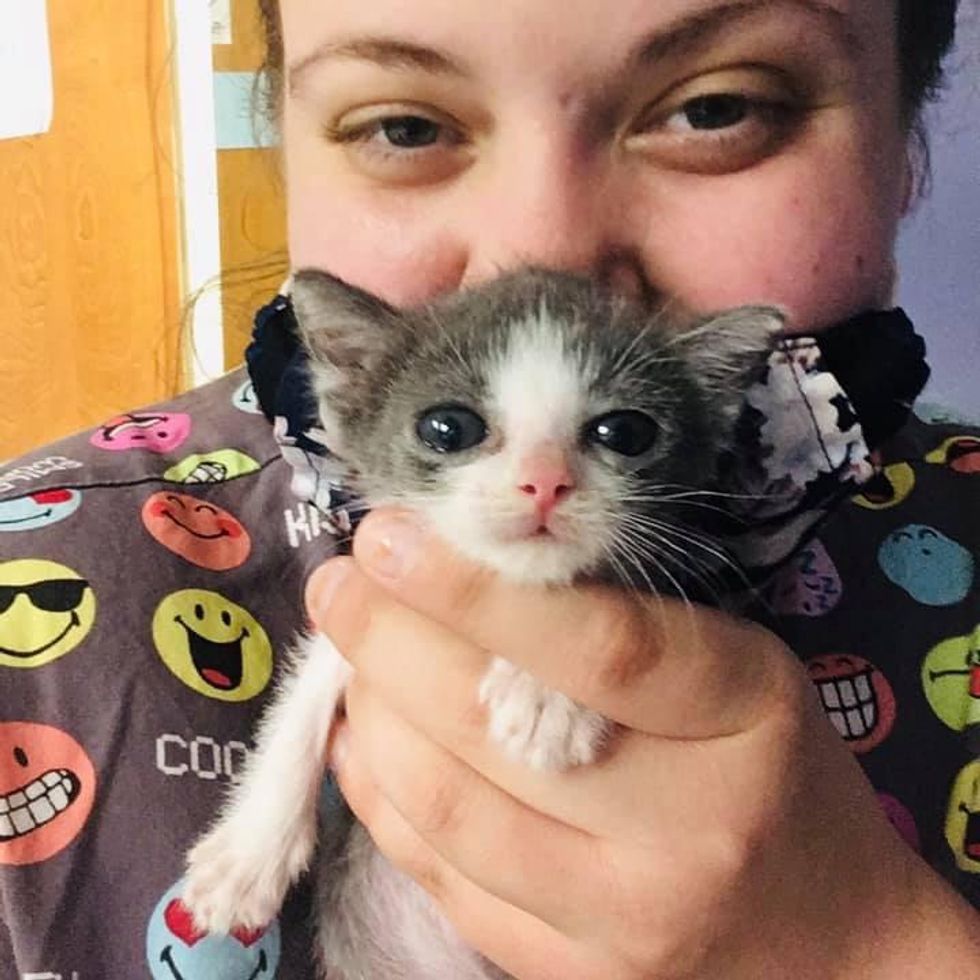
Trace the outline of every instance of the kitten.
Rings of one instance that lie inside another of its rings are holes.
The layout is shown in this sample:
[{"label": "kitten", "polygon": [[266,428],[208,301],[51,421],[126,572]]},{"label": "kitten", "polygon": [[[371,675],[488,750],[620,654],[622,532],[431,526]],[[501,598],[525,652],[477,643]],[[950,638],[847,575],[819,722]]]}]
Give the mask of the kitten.
[{"label": "kitten", "polygon": [[[763,368],[783,319],[771,308],[746,307],[680,326],[604,292],[589,280],[558,272],[528,269],[415,310],[400,311],[319,271],[302,271],[293,278],[293,305],[308,352],[327,445],[348,465],[352,484],[370,506],[397,504],[417,509],[458,551],[513,581],[561,585],[581,578],[617,580],[630,587],[677,593],[712,582],[728,558],[699,525],[721,460],[731,445],[745,390]],[[263,925],[276,914],[289,885],[308,867],[317,843],[317,809],[327,738],[351,670],[327,638],[317,636],[302,640],[260,726],[247,769],[216,824],[190,852],[184,899],[199,926],[211,932]],[[317,861],[318,952],[323,969],[338,980],[478,980],[504,975],[463,945],[422,889],[384,860],[362,827],[352,820],[348,832],[321,843]],[[539,769],[560,769],[593,762],[613,728],[605,719],[497,657],[475,695],[487,707],[489,735],[508,753]]]}]

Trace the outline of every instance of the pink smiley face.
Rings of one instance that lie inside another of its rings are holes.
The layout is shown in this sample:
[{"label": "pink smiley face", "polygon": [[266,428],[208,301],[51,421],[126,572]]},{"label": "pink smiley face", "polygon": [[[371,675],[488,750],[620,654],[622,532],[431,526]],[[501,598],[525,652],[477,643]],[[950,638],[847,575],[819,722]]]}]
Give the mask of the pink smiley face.
[{"label": "pink smiley face", "polygon": [[138,449],[156,453],[166,453],[181,445],[189,435],[191,427],[190,416],[182,413],[144,412],[140,413],[129,413],[112,418],[99,427],[90,439],[91,444],[99,448],[111,451],[122,451]]}]

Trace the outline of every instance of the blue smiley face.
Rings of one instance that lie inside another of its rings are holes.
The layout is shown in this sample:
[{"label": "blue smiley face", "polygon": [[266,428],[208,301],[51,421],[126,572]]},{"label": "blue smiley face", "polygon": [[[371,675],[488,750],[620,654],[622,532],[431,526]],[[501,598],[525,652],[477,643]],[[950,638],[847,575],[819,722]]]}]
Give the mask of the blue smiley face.
[{"label": "blue smiley face", "polygon": [[39,529],[56,523],[68,517],[77,510],[81,502],[81,493],[75,490],[59,489],[58,490],[42,491],[6,501],[0,501],[0,532],[12,532]]},{"label": "blue smiley face", "polygon": [[164,894],[153,911],[147,931],[147,958],[151,976],[156,980],[274,980],[280,957],[280,932],[277,920],[264,928],[252,930],[236,929],[226,936],[200,933],[194,925],[190,913],[181,900],[184,882],[181,878]]},{"label": "blue smiley face", "polygon": [[893,531],[883,542],[878,553],[879,565],[886,576],[918,602],[931,606],[948,606],[962,601],[972,588],[974,574],[974,560],[970,551],[934,528],[925,525],[911,524]]}]

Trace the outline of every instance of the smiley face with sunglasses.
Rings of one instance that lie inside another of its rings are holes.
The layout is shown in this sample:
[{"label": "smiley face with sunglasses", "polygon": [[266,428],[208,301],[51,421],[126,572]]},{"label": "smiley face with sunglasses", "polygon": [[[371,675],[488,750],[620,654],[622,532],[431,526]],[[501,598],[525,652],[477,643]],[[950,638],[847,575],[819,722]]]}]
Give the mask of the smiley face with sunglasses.
[{"label": "smiley face with sunglasses", "polygon": [[85,638],[94,623],[96,608],[95,596],[88,582],[67,566],[48,560],[23,559],[0,563],[0,666],[27,668],[42,666],[71,651]]}]

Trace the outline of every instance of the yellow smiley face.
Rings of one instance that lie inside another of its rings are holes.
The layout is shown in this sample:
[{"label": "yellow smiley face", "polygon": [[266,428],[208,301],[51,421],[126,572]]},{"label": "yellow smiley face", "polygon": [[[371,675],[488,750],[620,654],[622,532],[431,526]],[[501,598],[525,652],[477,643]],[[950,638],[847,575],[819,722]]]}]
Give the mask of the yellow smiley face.
[{"label": "yellow smiley face", "polygon": [[965,872],[980,873],[980,759],[968,764],[960,771],[954,783],[949,802],[945,828],[945,835],[958,867]]},{"label": "yellow smiley face", "polygon": [[74,649],[91,630],[96,615],[96,599],[91,587],[76,571],[56,562],[38,559],[21,559],[0,563],[0,667],[33,668],[47,664]]},{"label": "yellow smiley face", "polygon": [[190,589],[172,593],[161,601],[153,617],[152,632],[157,652],[170,671],[185,684],[202,695],[224,701],[237,702],[248,700],[263,691],[272,675],[273,655],[271,644],[265,630],[247,610],[213,591]]},{"label": "yellow smiley face", "polygon": [[855,503],[869,510],[884,510],[898,505],[908,497],[915,485],[915,472],[909,464],[901,462],[883,468],[862,488],[862,492],[852,498]]}]

